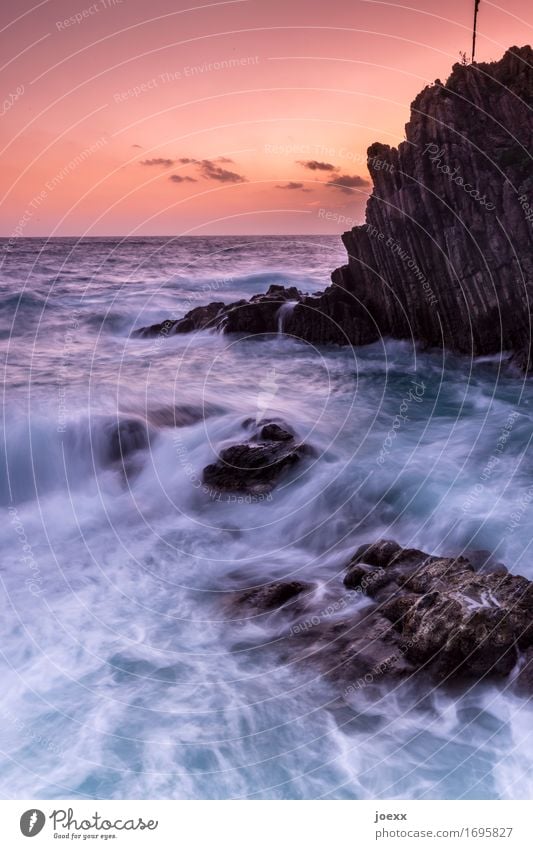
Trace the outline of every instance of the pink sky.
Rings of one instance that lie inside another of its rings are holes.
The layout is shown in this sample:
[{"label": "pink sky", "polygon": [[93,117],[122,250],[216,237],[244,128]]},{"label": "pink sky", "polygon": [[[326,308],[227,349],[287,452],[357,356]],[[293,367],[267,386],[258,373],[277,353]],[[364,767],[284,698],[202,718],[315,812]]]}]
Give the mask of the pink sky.
[{"label": "pink sky", "polygon": [[[229,233],[336,233],[363,219],[368,187],[365,150],[374,140],[396,145],[402,138],[410,104],[419,90],[438,77],[445,79],[461,50],[470,55],[473,3],[468,0],[407,0],[406,4],[373,0],[230,0],[216,3],[162,0],[42,0],[35,5],[25,1],[3,5],[0,21],[3,90],[1,150],[0,229],[1,235],[147,235]],[[483,62],[499,58],[507,47],[532,43],[533,8],[530,0],[508,0],[499,4],[481,1],[476,58]]]}]

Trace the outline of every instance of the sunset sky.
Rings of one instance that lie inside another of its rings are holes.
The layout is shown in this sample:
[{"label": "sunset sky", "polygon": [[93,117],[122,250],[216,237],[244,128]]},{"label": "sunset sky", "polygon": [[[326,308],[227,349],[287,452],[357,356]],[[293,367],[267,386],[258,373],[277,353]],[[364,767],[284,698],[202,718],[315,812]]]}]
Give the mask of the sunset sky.
[{"label": "sunset sky", "polygon": [[[213,3],[190,0],[95,0],[43,0],[3,4],[0,19],[2,78],[0,235],[157,235],[225,233],[338,233],[347,225],[325,218],[324,210],[361,222],[368,191],[366,149],[374,140],[395,145],[401,141],[411,102],[419,90],[438,77],[444,80],[462,50],[470,56],[473,3],[468,0],[407,0],[406,4],[376,0],[231,0]],[[507,47],[532,43],[533,11],[531,0],[510,0],[498,4],[481,1],[476,58],[483,62],[499,58]]]}]

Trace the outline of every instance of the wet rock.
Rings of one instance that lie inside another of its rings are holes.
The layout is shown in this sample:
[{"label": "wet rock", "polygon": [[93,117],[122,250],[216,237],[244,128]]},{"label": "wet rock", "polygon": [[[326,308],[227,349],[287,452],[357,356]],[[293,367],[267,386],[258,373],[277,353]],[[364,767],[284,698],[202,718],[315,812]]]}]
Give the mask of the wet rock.
[{"label": "wet rock", "polygon": [[294,433],[286,428],[274,422],[267,424],[262,427],[259,435],[261,440],[270,441],[278,441],[286,442],[294,439]]},{"label": "wet rock", "polygon": [[411,674],[416,669],[401,649],[401,644],[387,620],[378,614],[374,614],[369,620],[363,619],[348,631],[349,639],[339,656],[340,664],[338,672],[351,682],[345,690],[345,696],[349,696],[351,692]]},{"label": "wet rock", "polygon": [[[251,441],[230,446],[221,451],[216,462],[205,467],[203,471],[203,483],[216,492],[238,492],[250,494],[270,493],[288,471],[311,452],[306,445],[297,442],[292,434],[288,439],[289,431],[285,428],[275,429],[276,439],[262,437],[264,427],[269,428],[273,426],[267,423],[262,429],[257,439]],[[283,439],[278,438],[283,430]]]},{"label": "wet rock", "polygon": [[150,432],[146,423],[141,419],[129,418],[107,424],[104,429],[106,438],[103,461],[107,464],[123,461],[138,451],[149,448]]},{"label": "wet rock", "polygon": [[[353,606],[342,601],[342,618],[326,616],[313,608],[314,601],[307,605],[304,622],[295,626],[292,619],[290,635],[293,657],[319,665],[327,677],[343,682],[345,696],[367,687],[415,680],[430,689],[436,685],[469,685],[472,681],[499,680],[512,684],[516,676],[516,690],[522,693],[533,693],[533,584],[523,577],[511,575],[500,567],[489,571],[477,570],[465,556],[437,557],[415,549],[405,549],[388,539],[358,547],[347,566],[343,585],[353,592]],[[362,604],[357,602],[355,592],[361,593]]]},{"label": "wet rock", "polygon": [[349,589],[356,589],[360,587],[362,583],[371,573],[371,571],[361,563],[358,562],[351,565],[348,569],[344,579],[344,586]]},{"label": "wet rock", "polygon": [[303,592],[312,590],[312,585],[308,583],[297,581],[276,581],[262,586],[251,589],[237,595],[235,598],[235,604],[251,607],[258,610],[266,611],[276,609],[281,607],[300,596]]},{"label": "wet rock", "polygon": [[[292,637],[300,659],[320,666],[324,674],[327,678],[342,684],[346,695],[374,684],[381,684],[393,678],[412,672],[414,667],[401,650],[399,637],[387,619],[374,611],[371,615],[356,614],[351,618],[333,622],[321,620],[305,631],[300,631],[293,626]],[[305,616],[310,616],[309,610]]]},{"label": "wet rock", "polygon": [[387,540],[381,540],[375,543],[361,546],[357,549],[350,562],[355,564],[362,562],[372,566],[384,568],[389,565],[394,556],[403,550],[397,543]]},{"label": "wet rock", "polygon": [[356,298],[343,287],[335,284],[323,292],[311,295],[304,295],[293,287],[271,286],[266,293],[253,296],[249,301],[241,300],[228,305],[217,302],[193,309],[181,319],[167,321],[133,331],[132,336],[137,337],[168,336],[177,333],[187,333],[197,330],[214,329],[229,333],[253,335],[268,333],[275,334],[279,332],[280,309],[288,302],[293,302],[294,308],[283,316],[283,333],[315,344],[358,345],[371,343],[379,339],[379,330],[367,311]]},{"label": "wet rock", "polygon": [[132,336],[143,337],[162,336],[211,329],[223,330],[227,333],[233,332],[257,334],[261,332],[274,333],[278,331],[278,314],[281,307],[289,301],[299,301],[303,295],[294,287],[287,288],[272,284],[266,293],[255,295],[248,301],[243,299],[229,304],[216,302],[194,308],[181,319],[167,321],[133,331]]},{"label": "wet rock", "polygon": [[180,333],[188,333],[193,331],[218,329],[222,320],[225,307],[224,302],[214,302],[203,306],[199,306],[190,311],[181,319],[176,320],[168,319],[160,323],[138,329],[132,332],[133,337],[164,337]]},{"label": "wet rock", "polygon": [[390,577],[386,575],[383,567],[370,568],[363,563],[357,562],[349,566],[344,579],[344,586],[348,589],[357,590],[372,598],[383,586],[388,585],[390,581]]},{"label": "wet rock", "polygon": [[289,441],[295,439],[295,433],[285,422],[280,419],[256,419],[249,417],[242,422],[242,427],[250,432],[254,439],[262,441]]},{"label": "wet rock", "polygon": [[[477,678],[508,675],[514,667],[521,651],[533,644],[533,585],[523,577],[510,575],[502,571],[476,572],[466,557],[446,558],[431,557],[423,552],[387,547],[380,543],[370,549],[370,559],[382,564],[377,588],[373,594],[377,601],[376,612],[390,621],[405,649],[405,657],[416,667],[428,671],[438,680],[448,680],[458,676]],[[368,577],[369,570],[350,562],[344,584],[350,586]]]},{"label": "wet rock", "polygon": [[223,492],[236,492],[255,493],[270,492],[275,486],[285,472],[302,458],[303,454],[299,446],[274,443],[264,443],[262,444],[244,444],[231,446],[221,451],[217,462],[205,467],[203,474],[203,482],[214,489]]}]

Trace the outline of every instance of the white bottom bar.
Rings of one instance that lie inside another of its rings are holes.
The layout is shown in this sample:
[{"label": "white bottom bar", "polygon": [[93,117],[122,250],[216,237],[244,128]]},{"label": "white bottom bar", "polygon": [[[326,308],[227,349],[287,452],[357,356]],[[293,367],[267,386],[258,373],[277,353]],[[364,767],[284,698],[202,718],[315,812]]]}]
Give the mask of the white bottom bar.
[{"label": "white bottom bar", "polygon": [[428,849],[439,847],[493,847],[525,849],[531,845],[531,817],[533,805],[530,801],[394,801],[386,802],[364,801],[81,801],[9,801],[0,802],[1,844],[6,847],[43,847],[69,845],[175,847],[216,849],[220,846],[235,849],[288,849],[293,846],[308,849],[364,849],[371,846]]}]

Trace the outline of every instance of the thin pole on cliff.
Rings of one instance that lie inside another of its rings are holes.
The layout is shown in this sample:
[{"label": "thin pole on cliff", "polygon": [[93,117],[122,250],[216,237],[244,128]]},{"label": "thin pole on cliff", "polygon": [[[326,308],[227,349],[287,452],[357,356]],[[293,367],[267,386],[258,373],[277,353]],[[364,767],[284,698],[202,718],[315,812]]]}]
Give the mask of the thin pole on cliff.
[{"label": "thin pole on cliff", "polygon": [[474,17],[473,30],[472,53],[471,62],[474,62],[475,55],[476,37],[477,23],[477,19],[480,2],[480,0],[475,0]]}]

